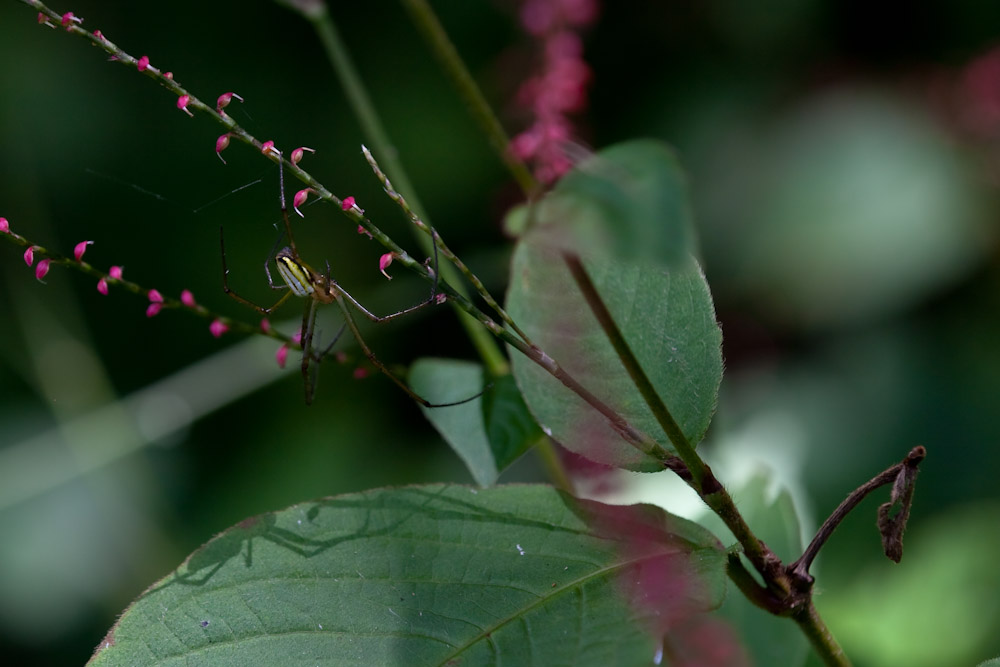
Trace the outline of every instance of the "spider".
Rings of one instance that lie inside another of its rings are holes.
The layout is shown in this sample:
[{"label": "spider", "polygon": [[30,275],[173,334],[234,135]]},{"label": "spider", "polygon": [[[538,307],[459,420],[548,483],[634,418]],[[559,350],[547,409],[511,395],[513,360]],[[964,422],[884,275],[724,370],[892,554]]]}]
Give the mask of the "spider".
[{"label": "spider", "polygon": [[[302,353],[301,368],[305,386],[305,402],[310,405],[314,396],[316,377],[315,366],[327,355],[346,328],[350,330],[368,361],[417,402],[428,408],[448,407],[465,403],[481,396],[482,392],[460,401],[440,404],[432,403],[415,393],[408,385],[381,362],[363,339],[351,312],[352,307],[374,323],[382,323],[413,312],[434,303],[443,303],[448,297],[437,291],[437,250],[435,246],[432,270],[433,279],[431,293],[427,299],[408,308],[380,317],[367,309],[332,278],[328,260],[325,273],[318,272],[301,259],[296,247],[288,215],[284,191],[282,158],[279,154],[279,196],[284,229],[268,256],[264,266],[269,286],[276,290],[288,289],[272,307],[266,308],[236,293],[228,284],[229,269],[227,265],[223,230],[220,225],[220,240],[224,292],[233,299],[256,310],[266,316],[278,308],[294,295],[308,299],[303,314],[300,338]],[[317,305],[336,303],[342,311],[345,321],[332,341],[320,352],[313,348]],[[270,268],[272,257],[283,283],[277,283],[273,280]],[[278,246],[286,234],[289,245],[274,253]]]}]

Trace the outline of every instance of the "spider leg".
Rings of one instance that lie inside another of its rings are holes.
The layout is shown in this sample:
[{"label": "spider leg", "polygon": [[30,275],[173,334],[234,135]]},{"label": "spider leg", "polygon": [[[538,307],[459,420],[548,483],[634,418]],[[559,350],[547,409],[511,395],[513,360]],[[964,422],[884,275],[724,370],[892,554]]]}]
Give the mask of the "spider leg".
[{"label": "spider leg", "polygon": [[343,299],[361,313],[368,319],[376,323],[382,323],[413,312],[432,304],[438,302],[438,295],[435,288],[435,292],[425,300],[407,308],[384,316],[379,316],[374,314],[365,307],[336,282],[331,280],[329,285],[333,292],[339,297],[343,297]]},{"label": "spider leg", "polygon": [[313,357],[312,342],[316,316],[316,299],[309,299],[304,311],[300,333],[300,338],[302,350],[301,367],[305,390],[305,401],[307,405],[312,403],[318,373],[315,366],[310,373],[310,362]]},{"label": "spider leg", "polygon": [[288,236],[291,250],[297,257],[297,251],[292,232],[291,225],[288,214],[284,189],[283,166],[283,156],[278,155],[279,179],[279,190],[281,211],[286,232]]},{"label": "spider leg", "polygon": [[[380,361],[362,337],[345,298],[346,293],[335,286],[334,292],[335,298],[345,317],[345,323],[351,332],[368,361],[415,401],[427,408],[440,408],[460,405],[479,398],[486,390],[488,386],[476,394],[460,401],[436,404],[430,402],[413,391],[407,384]],[[407,312],[411,312],[414,308],[384,318],[378,318],[374,321],[383,321]],[[357,306],[363,313],[370,314],[364,309],[352,298],[350,303]],[[433,297],[427,301],[417,306],[426,305],[434,300]]]},{"label": "spider leg", "polygon": [[[251,307],[255,309],[262,314],[267,315],[282,305],[292,294],[291,290],[285,293],[275,304],[268,308],[263,307],[248,299],[238,294],[229,287],[228,280],[229,269],[227,265],[223,229],[220,225],[220,242],[223,276],[223,289],[226,294],[235,300]],[[272,285],[273,288],[280,289],[281,287]],[[268,276],[270,282],[270,274]]]}]

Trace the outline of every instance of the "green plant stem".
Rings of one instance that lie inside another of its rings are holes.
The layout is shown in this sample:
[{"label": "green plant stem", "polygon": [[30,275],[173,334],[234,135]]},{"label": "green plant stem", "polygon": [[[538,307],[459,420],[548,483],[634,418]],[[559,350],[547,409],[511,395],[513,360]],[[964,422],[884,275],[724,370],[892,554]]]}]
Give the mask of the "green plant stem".
[{"label": "green plant stem", "polygon": [[728,492],[717,480],[709,467],[701,460],[651,383],[621,332],[579,258],[571,255],[564,255],[564,260],[581,292],[643,398],[682,459],[690,475],[686,480],[735,535],[747,557],[764,579],[767,589],[759,589],[742,567],[737,570],[731,561],[729,572],[731,578],[751,601],[775,613],[791,608],[791,615],[828,665],[848,665],[846,657],[816,611],[808,590],[796,590],[780,561],[751,531]]},{"label": "green plant stem", "polygon": [[[423,210],[405,169],[400,161],[369,96],[344,45],[328,11],[307,15],[315,29],[331,63],[344,88],[347,98],[367,137],[385,162],[397,183],[399,191],[405,195],[413,209],[419,212]],[[474,318],[459,312],[459,320],[492,375],[503,375],[509,373],[509,364],[491,337],[479,326]],[[459,284],[459,275],[451,265],[445,264],[440,269],[444,280],[453,284]],[[429,256],[433,251],[432,240],[422,235],[416,234],[418,241]],[[464,290],[457,288],[465,297]],[[420,217],[427,220],[426,213]]]},{"label": "green plant stem", "polygon": [[562,463],[553,441],[547,435],[542,435],[531,447],[537,455],[546,471],[553,486],[572,495],[577,495],[573,483]]},{"label": "green plant stem", "polygon": [[472,116],[478,123],[499,157],[529,199],[537,193],[540,186],[523,162],[509,150],[509,140],[501,124],[459,55],[433,10],[425,0],[402,0],[403,5],[441,63],[470,110]]},{"label": "green plant stem", "polygon": [[851,663],[846,654],[832,635],[819,615],[810,597],[792,616],[812,645],[817,654],[825,664],[831,667],[850,667]]}]

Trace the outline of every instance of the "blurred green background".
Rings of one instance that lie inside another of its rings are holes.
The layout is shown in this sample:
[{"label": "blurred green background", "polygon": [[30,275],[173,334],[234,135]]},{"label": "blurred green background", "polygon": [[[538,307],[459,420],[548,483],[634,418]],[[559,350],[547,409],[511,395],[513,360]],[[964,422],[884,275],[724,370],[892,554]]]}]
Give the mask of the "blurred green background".
[{"label": "blurred green background", "polygon": [[[922,443],[928,448],[900,566],[882,558],[873,519],[881,497],[868,499],[844,524],[823,552],[817,605],[857,665],[970,665],[1000,653],[995,624],[1000,588],[1000,494],[997,490],[1000,376],[997,239],[1000,112],[1000,5],[965,0],[947,3],[708,1],[608,3],[585,45],[594,74],[590,110],[579,120],[580,140],[597,148],[638,135],[661,138],[676,146],[690,174],[705,263],[723,327],[727,373],[717,419],[703,448],[733,485],[766,465],[793,494],[809,530],[851,490]],[[315,497],[395,484],[471,479],[409,401],[382,377],[353,380],[350,366],[324,365],[314,406],[305,407],[296,364],[277,372],[273,341],[210,337],[206,321],[168,310],[147,320],[144,301],[119,290],[102,297],[89,277],[56,267],[40,286],[14,246],[2,243],[0,264],[0,648],[10,664],[80,664],[128,602],[210,536],[247,516]],[[227,299],[221,291],[218,228],[225,225],[233,288],[261,302],[273,298],[260,269],[279,222],[276,169],[240,144],[229,147],[224,166],[213,153],[219,126],[177,112],[174,97],[82,41],[36,24],[34,11],[18,2],[0,2],[0,212],[17,232],[67,255],[78,240],[95,240],[86,257],[97,266],[124,265],[126,277],[175,296],[188,287],[200,302],[253,323],[257,316]],[[69,8],[134,56],[145,55],[206,101],[231,90],[247,99],[229,112],[260,139],[319,149],[303,166],[340,196],[353,195],[383,229],[413,249],[406,223],[383,196],[359,154],[362,137],[310,29],[300,18],[272,3],[76,3]],[[494,290],[502,291],[509,248],[498,223],[518,195],[397,3],[336,3],[334,14],[437,229]],[[531,54],[508,2],[434,2],[451,36],[512,132],[525,121],[510,102]],[[356,235],[338,212],[316,205],[298,225],[297,242],[314,265],[330,259],[337,279],[376,312],[391,312],[419,299],[426,288],[400,272],[390,284],[375,271],[381,248]],[[423,355],[473,356],[449,312],[441,310],[365,331],[382,359],[401,364]],[[543,479],[530,455],[501,480]],[[301,311],[288,305],[286,326],[293,331]]]}]

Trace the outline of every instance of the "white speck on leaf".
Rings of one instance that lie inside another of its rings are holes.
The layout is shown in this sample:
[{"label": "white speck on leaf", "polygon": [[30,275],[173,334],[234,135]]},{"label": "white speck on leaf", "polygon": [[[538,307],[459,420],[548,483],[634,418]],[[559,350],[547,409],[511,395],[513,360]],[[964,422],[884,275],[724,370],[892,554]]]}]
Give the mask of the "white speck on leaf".
[{"label": "white speck on leaf", "polygon": [[520,544],[516,544],[516,547],[518,551],[521,556],[525,555],[525,551],[523,549]]}]

